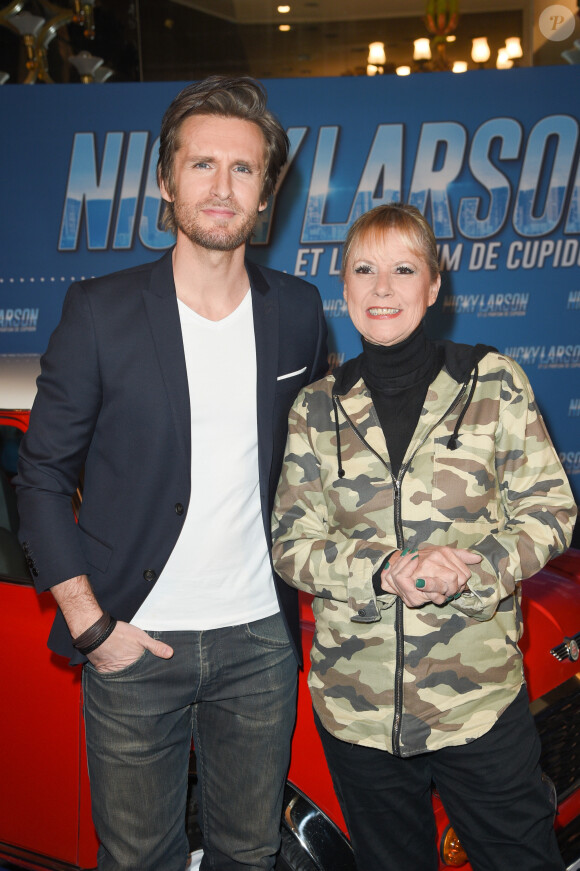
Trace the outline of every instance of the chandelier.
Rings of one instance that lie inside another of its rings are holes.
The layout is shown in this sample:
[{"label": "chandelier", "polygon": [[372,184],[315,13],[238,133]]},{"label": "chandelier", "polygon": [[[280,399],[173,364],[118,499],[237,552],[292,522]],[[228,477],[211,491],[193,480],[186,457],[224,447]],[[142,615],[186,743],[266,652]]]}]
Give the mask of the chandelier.
[{"label": "chandelier", "polygon": [[[68,36],[70,26],[75,26],[80,33],[81,42],[89,46],[95,35],[94,8],[95,0],[69,0],[68,5],[58,5],[50,0],[36,0],[31,7],[27,0],[13,0],[0,10],[0,24],[21,38],[25,54],[24,69],[21,82],[25,84],[33,84],[40,82],[50,84],[54,82],[50,69],[48,45],[58,36]],[[93,56],[85,47],[76,55],[71,52],[69,39],[62,39],[62,44],[69,49],[60,52],[68,55],[68,61],[76,68],[83,83],[104,82],[113,74],[113,70],[103,66],[103,60]],[[0,83],[4,83],[8,78],[8,74],[0,72]]]}]

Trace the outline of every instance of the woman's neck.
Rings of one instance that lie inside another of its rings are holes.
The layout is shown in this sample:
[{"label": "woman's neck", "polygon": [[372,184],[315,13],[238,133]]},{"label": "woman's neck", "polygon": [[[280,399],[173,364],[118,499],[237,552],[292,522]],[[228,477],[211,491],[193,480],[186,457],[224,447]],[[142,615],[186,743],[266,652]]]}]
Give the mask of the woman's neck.
[{"label": "woman's neck", "polygon": [[394,345],[375,345],[362,338],[363,348],[362,371],[364,380],[371,389],[382,390],[397,390],[411,386],[423,380],[433,372],[436,354],[435,345],[426,336],[421,323],[414,332],[401,342]]}]

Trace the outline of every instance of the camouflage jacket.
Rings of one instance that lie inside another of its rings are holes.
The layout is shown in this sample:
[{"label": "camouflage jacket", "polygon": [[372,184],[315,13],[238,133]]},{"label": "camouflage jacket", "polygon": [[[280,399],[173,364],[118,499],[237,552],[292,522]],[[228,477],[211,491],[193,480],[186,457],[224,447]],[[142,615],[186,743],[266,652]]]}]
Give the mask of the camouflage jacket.
[{"label": "camouflage jacket", "polygon": [[[525,374],[513,360],[501,355],[447,342],[443,367],[431,385],[396,481],[392,476],[384,435],[356,359],[300,393],[290,413],[287,449],[273,515],[274,569],[292,586],[312,593],[316,627],[309,681],[315,708],[327,730],[342,740],[384,749],[403,757],[467,742],[487,732],[523,684],[522,655],[517,645],[522,633],[519,581],[537,572],[549,559],[568,548],[576,511],[570,487],[540,415]],[[405,546],[421,547],[422,543],[468,548],[482,556],[462,597],[447,604],[408,608],[392,594],[375,595],[371,578],[389,552]]]}]

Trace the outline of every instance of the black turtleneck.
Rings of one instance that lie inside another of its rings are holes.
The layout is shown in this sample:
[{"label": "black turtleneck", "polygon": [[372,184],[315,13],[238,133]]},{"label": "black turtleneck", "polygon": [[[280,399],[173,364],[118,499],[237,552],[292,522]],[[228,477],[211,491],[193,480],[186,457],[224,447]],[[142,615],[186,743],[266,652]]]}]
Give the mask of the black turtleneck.
[{"label": "black turtleneck", "polygon": [[397,475],[420,415],[429,385],[440,371],[443,361],[443,354],[438,352],[436,345],[425,336],[422,322],[411,335],[398,344],[387,346],[371,344],[363,338],[362,376],[371,394],[385,437],[393,474]]}]

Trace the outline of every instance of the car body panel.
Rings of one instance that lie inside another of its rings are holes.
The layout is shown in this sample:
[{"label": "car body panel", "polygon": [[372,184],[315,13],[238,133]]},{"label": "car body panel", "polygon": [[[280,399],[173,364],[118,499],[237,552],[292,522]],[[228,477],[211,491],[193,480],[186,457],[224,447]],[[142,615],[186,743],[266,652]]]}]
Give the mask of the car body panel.
[{"label": "car body panel", "polygon": [[552,563],[537,575],[523,582],[522,608],[525,630],[520,646],[524,656],[525,672],[529,695],[533,701],[553,689],[558,684],[574,676],[580,669],[580,663],[567,659],[559,662],[550,651],[566,639],[580,632],[580,580],[578,562],[576,558],[576,573],[570,576],[557,571]]},{"label": "car body panel", "polygon": [[[94,868],[97,842],[90,814],[90,798],[86,763],[81,702],[80,670],[70,668],[66,661],[47,650],[46,640],[57,607],[49,592],[38,596],[33,587],[17,583],[1,582],[0,587],[0,613],[10,616],[0,637],[0,662],[13,664],[11,668],[5,668],[2,680],[2,697],[10,700],[9,710],[5,710],[1,723],[2,745],[5,749],[0,758],[0,855],[14,860],[16,850],[30,858],[57,860],[73,867]],[[8,851],[3,844],[15,848]]]}]

